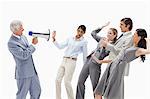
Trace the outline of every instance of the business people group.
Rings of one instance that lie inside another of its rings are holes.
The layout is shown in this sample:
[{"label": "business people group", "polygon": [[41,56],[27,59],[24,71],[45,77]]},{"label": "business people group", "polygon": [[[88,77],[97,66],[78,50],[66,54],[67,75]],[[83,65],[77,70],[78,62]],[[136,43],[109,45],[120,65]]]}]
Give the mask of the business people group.
[{"label": "business people group", "polygon": [[[93,97],[96,99],[102,99],[103,96],[106,99],[124,99],[124,76],[129,74],[129,62],[130,62],[139,57],[141,57],[141,59],[144,63],[145,58],[145,54],[150,54],[150,50],[146,48],[146,42],[147,34],[144,29],[137,29],[133,36],[131,32],[133,25],[131,18],[123,18],[120,22],[120,28],[122,32],[121,36],[117,38],[118,33],[115,28],[111,28],[108,30],[107,37],[102,37],[97,34],[105,27],[109,25],[109,23],[91,32],[92,37],[98,42],[97,47],[94,51],[92,51],[90,55],[87,55],[87,42],[83,36],[86,32],[86,25],[80,25],[77,29],[76,34],[72,37],[67,38],[63,43],[59,43],[56,37],[56,30],[52,34],[52,39],[55,46],[60,49],[67,48],[64,54],[62,62],[58,70],[55,82],[56,82],[56,99],[61,99],[61,82],[64,77],[64,83],[67,91],[68,99],[74,99],[73,89],[71,83],[74,72],[76,65],[77,58],[80,53],[83,53],[83,62],[84,64],[81,70],[78,81],[76,91],[76,99],[84,99],[85,87],[84,83],[89,75],[92,85],[93,89]],[[24,29],[22,21],[17,20],[11,21],[10,28],[12,34],[8,42],[8,48],[13,56],[16,63],[15,78],[17,82],[18,92],[17,90],[16,99],[26,99],[27,92],[30,92],[30,99],[40,99],[41,89],[37,71],[36,71],[32,55],[35,50],[35,47],[38,42],[37,38],[32,38],[32,44],[29,44],[27,39],[23,34]],[[101,65],[104,63],[108,63],[108,65],[101,79],[100,80],[101,70]],[[110,59],[104,59],[107,55]]]}]

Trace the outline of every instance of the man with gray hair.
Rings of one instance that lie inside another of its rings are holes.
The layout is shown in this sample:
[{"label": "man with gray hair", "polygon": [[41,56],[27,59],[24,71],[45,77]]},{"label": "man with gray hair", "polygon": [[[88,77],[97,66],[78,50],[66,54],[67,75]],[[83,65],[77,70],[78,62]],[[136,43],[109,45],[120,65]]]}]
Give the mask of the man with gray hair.
[{"label": "man with gray hair", "polygon": [[29,90],[30,94],[30,99],[38,99],[40,98],[41,90],[40,84],[37,72],[36,71],[32,57],[32,54],[35,50],[34,44],[35,46],[38,42],[38,40],[37,38],[33,38],[32,40],[32,44],[30,46],[26,38],[23,34],[24,29],[23,28],[22,22],[18,20],[13,20],[10,25],[10,29],[13,33],[8,42],[8,48],[9,50],[12,54],[16,63],[15,74],[15,78],[17,81],[17,83],[18,91],[16,95],[16,99],[26,99],[26,96]]}]

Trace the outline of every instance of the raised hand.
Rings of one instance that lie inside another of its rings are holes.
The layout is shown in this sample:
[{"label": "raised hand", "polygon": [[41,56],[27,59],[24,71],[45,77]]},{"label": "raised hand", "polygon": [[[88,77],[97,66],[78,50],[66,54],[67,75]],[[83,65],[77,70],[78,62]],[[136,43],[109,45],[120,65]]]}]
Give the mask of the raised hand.
[{"label": "raised hand", "polygon": [[38,42],[37,36],[36,38],[35,36],[32,40],[32,44],[36,45]]},{"label": "raised hand", "polygon": [[110,24],[109,20],[107,23],[102,26],[102,28],[103,28],[109,25]]},{"label": "raised hand", "polygon": [[56,39],[55,40],[56,35],[56,31],[53,31],[52,35],[53,43]]}]

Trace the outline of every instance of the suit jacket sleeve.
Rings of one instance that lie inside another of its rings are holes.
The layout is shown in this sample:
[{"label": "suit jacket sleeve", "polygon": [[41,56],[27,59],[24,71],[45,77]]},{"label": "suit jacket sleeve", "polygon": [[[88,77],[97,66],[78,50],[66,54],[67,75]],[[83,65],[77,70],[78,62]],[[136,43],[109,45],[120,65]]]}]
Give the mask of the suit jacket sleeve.
[{"label": "suit jacket sleeve", "polygon": [[116,45],[110,44],[109,43],[106,47],[107,50],[111,51],[116,55],[118,55],[120,51],[127,48],[132,46],[133,45],[133,41],[132,37],[128,37],[130,38],[127,38],[123,41],[118,42]]},{"label": "suit jacket sleeve", "polygon": [[97,28],[99,29],[93,30],[91,34],[94,39],[98,42],[100,41],[102,37],[101,37],[97,35],[102,29],[101,28]]},{"label": "suit jacket sleeve", "polygon": [[29,46],[25,48],[22,48],[20,45],[10,42],[8,43],[8,47],[11,53],[16,57],[20,59],[25,60],[29,58],[35,50],[34,46],[32,45]]}]

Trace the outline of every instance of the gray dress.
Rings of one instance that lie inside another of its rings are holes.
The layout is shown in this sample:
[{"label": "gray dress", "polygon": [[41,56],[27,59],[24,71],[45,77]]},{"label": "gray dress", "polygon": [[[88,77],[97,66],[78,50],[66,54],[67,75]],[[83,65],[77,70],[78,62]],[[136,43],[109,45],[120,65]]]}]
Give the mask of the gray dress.
[{"label": "gray dress", "polygon": [[122,80],[124,76],[124,74],[125,64],[130,62],[137,58],[135,55],[135,53],[138,48],[136,47],[132,47],[127,49],[126,49],[119,53],[119,55],[109,64],[108,65],[103,75],[96,88],[95,89],[94,93],[97,94],[104,96],[104,98],[109,99],[123,99],[124,97],[124,95],[123,97],[120,91],[121,89],[121,84],[123,80]]}]

